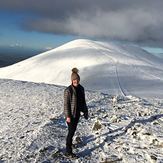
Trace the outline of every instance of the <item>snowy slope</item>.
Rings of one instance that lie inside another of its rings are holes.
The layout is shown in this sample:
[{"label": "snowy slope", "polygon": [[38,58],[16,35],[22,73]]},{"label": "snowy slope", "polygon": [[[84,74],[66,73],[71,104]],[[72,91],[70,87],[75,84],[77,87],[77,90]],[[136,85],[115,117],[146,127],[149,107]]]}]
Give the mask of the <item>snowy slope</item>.
[{"label": "snowy slope", "polygon": [[109,42],[109,43],[81,39],[72,41],[57,48],[41,54],[23,61],[11,66],[0,69],[0,77],[5,78],[21,80],[25,81],[40,82],[55,84],[60,85],[69,85],[70,81],[70,75],[72,67],[77,67],[79,68],[82,81],[81,82],[87,89],[92,90],[98,90],[108,92],[111,94],[128,95],[132,94],[133,95],[144,97],[150,96],[155,97],[163,97],[163,60],[161,60],[155,56],[141,49],[140,47],[132,45],[126,45],[118,43]]},{"label": "snowy slope", "polygon": [[[74,152],[81,156],[80,158],[72,162],[85,163],[109,162],[110,161],[126,163],[146,163],[163,162],[163,100],[155,99],[143,99],[131,96],[118,96],[115,101],[113,107],[112,98],[113,97],[108,94],[92,91],[86,91],[86,98],[89,110],[89,117],[88,121],[81,117],[78,128],[73,141],[75,145]],[[64,158],[60,149],[65,149],[65,140],[67,132],[67,127],[63,115],[63,93],[64,87],[60,86],[10,80],[0,80],[0,127],[0,162],[5,163],[11,162],[12,163],[24,162],[37,163],[53,163],[58,162],[62,163],[71,162],[69,159]]]}]

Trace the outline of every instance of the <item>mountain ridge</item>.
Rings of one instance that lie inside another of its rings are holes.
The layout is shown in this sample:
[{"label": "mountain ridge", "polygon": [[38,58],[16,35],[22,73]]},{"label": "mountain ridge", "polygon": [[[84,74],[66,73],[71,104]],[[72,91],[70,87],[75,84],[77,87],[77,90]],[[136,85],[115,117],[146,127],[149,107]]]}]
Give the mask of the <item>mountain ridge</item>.
[{"label": "mountain ridge", "polygon": [[70,79],[71,69],[74,67],[78,67],[80,71],[79,73],[81,76],[81,82],[87,89],[103,91],[104,92],[109,92],[112,94],[120,94],[127,95],[131,94],[141,96],[152,95],[156,96],[155,91],[162,96],[160,89],[163,82],[163,71],[162,60],[138,47],[139,46],[128,44],[123,44],[111,42],[107,42],[95,41],[84,39],[77,39],[69,42],[59,47],[46,52],[40,54],[23,61],[7,67],[0,69],[0,74],[1,78],[13,79],[25,81],[31,81],[33,82],[53,84],[68,86],[71,82]]}]

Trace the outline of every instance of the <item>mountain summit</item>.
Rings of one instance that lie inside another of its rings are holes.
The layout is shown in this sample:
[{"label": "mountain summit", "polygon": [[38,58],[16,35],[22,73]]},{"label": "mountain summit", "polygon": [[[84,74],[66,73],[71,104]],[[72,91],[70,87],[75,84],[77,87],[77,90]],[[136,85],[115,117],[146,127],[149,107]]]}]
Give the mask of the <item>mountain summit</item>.
[{"label": "mountain summit", "polygon": [[0,77],[3,78],[13,79],[25,81],[40,82],[52,84],[63,85],[70,85],[70,75],[72,67],[78,67],[80,71],[78,72],[81,76],[81,82],[87,89],[104,91],[108,92],[112,94],[119,94],[126,95],[131,94],[141,96],[151,96],[161,95],[162,97],[162,93],[160,90],[163,84],[163,61],[155,56],[145,51],[139,47],[135,45],[110,42],[102,42],[83,39],[78,39],[65,44],[59,47],[30,58],[10,66],[2,68],[0,68]]}]

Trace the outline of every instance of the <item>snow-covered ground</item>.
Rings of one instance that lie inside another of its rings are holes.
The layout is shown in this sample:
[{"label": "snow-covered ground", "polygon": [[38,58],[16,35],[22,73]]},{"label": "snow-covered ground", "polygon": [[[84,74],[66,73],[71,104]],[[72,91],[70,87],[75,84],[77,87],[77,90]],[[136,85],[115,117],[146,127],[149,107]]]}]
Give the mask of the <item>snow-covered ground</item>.
[{"label": "snow-covered ground", "polygon": [[[135,163],[139,162],[142,163],[159,163],[163,162],[163,67],[163,60],[147,52],[135,45],[131,45],[109,42],[110,43],[87,40],[75,40],[57,48],[28,59],[8,67],[0,68],[0,123],[0,163],[7,162],[11,163],[24,162],[36,163],[75,162],[105,163],[112,162]],[[63,92],[66,86],[70,85],[70,74],[73,67],[79,68],[81,77],[81,84],[85,87],[86,93],[86,99],[89,111],[89,119],[86,121],[82,116],[74,139],[74,152],[78,154],[81,158],[71,161],[63,157],[62,153],[65,148],[65,140],[67,132],[67,127],[64,119],[63,110]]]},{"label": "snow-covered ground", "polygon": [[86,91],[86,98],[89,110],[89,120],[86,120],[82,117],[81,117],[76,134],[74,138],[74,152],[81,156],[76,160],[70,160],[63,157],[59,151],[65,148],[65,139],[67,132],[67,127],[63,115],[63,92],[66,87],[41,83],[36,83],[10,80],[6,79],[1,79],[0,82],[0,133],[0,162],[7,162],[11,163],[16,162],[32,162],[30,163],[39,162],[45,163],[66,162],[86,162],[95,163],[99,162],[103,163],[108,161],[130,163],[152,163],[156,162],[159,163],[163,162],[163,100],[154,98],[145,99],[132,96],[116,96],[114,97],[109,94],[95,91]]},{"label": "snow-covered ground", "polygon": [[142,49],[138,46],[130,44],[117,43],[113,42],[102,42],[89,40],[79,39],[70,42],[59,47],[38,55],[13,65],[0,69],[0,78],[6,78],[27,81],[37,82],[41,82],[60,85],[68,85],[70,81],[70,77],[71,69],[75,67],[79,68],[82,82],[86,89],[93,90],[99,90],[110,94],[121,95],[130,95],[130,94],[141,97],[157,97],[163,98],[163,60],[149,53]]}]

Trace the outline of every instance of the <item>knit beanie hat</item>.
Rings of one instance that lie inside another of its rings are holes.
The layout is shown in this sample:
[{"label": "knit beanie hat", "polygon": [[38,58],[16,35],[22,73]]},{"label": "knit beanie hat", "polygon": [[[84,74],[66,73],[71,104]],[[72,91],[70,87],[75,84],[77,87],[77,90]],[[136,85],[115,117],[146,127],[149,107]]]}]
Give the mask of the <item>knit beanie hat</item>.
[{"label": "knit beanie hat", "polygon": [[73,68],[72,71],[71,78],[71,82],[72,80],[76,80],[76,79],[80,81],[80,77],[78,73],[80,71],[76,68]]}]

